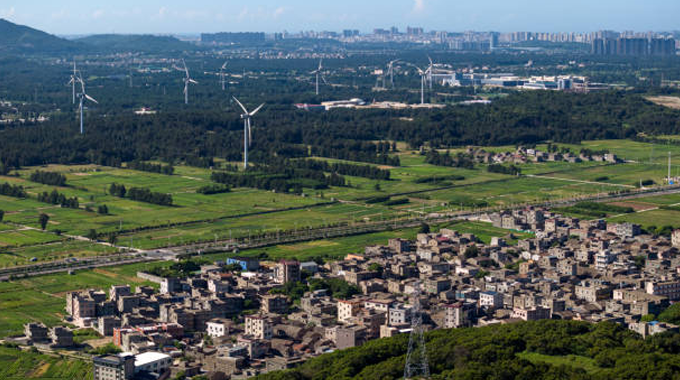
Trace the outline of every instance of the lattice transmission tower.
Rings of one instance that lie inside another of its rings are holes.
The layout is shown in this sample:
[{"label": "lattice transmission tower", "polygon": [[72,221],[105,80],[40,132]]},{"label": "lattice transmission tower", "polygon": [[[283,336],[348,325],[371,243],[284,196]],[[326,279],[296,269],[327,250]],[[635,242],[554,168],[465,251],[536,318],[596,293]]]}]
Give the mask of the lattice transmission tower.
[{"label": "lattice transmission tower", "polygon": [[421,283],[416,281],[412,295],[411,324],[411,330],[404,372],[404,379],[425,378],[429,378],[430,374],[426,348],[422,323],[422,314],[420,300],[421,291],[420,289]]}]

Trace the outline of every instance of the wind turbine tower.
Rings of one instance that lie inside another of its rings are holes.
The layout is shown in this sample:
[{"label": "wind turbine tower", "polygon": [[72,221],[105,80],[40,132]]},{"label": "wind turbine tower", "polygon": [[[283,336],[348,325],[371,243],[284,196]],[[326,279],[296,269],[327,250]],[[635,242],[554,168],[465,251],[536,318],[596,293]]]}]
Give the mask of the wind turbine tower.
[{"label": "wind turbine tower", "polygon": [[320,77],[325,82],[326,82],[325,78],[323,76],[322,72],[323,68],[322,63],[322,59],[320,59],[319,64],[317,70],[312,71],[311,73],[316,75],[315,87],[316,91],[315,92],[318,97],[319,94],[319,81]]},{"label": "wind turbine tower", "polygon": [[178,70],[183,71],[185,72],[184,85],[185,104],[189,105],[188,104],[189,102],[188,98],[189,94],[189,85],[192,84],[198,84],[198,82],[194,80],[190,77],[189,71],[184,60],[185,59],[182,59],[183,67],[183,69],[177,68]]},{"label": "wind turbine tower", "polygon": [[424,71],[417,66],[410,64],[412,66],[417,70],[421,78],[421,105],[425,104],[425,100],[424,96],[426,79],[432,68],[430,67],[426,70]]},{"label": "wind turbine tower", "polygon": [[264,103],[257,107],[254,111],[250,112],[244,106],[236,97],[232,97],[237,103],[242,110],[241,118],[244,120],[244,171],[247,170],[248,164],[248,149],[251,144],[252,140],[251,121],[252,116],[253,116],[262,109],[265,104]]},{"label": "wind turbine tower", "polygon": [[81,86],[81,92],[78,94],[79,100],[80,126],[80,135],[84,134],[84,103],[86,99],[97,104],[99,103],[93,98],[86,93],[85,88],[84,82],[80,76],[77,79]]},{"label": "wind turbine tower", "polygon": [[225,74],[224,70],[226,69],[228,62],[229,61],[225,61],[223,65],[221,66],[220,71],[220,78],[222,90],[223,92],[225,89]]}]

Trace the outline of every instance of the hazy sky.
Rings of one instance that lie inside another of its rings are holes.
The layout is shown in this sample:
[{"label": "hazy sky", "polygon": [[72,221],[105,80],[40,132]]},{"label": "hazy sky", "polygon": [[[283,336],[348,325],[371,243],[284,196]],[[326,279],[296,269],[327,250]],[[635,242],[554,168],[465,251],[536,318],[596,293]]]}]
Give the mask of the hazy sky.
[{"label": "hazy sky", "polygon": [[347,28],[369,31],[376,27],[387,28],[394,25],[403,29],[408,25],[447,31],[479,30],[512,31],[518,30],[555,32],[562,31],[592,31],[603,29],[647,31],[664,31],[680,29],[680,0],[422,0],[193,0],[4,0],[0,0],[0,17],[56,34],[123,33],[188,33],[230,31],[262,31],[266,32],[312,30],[340,30]]}]

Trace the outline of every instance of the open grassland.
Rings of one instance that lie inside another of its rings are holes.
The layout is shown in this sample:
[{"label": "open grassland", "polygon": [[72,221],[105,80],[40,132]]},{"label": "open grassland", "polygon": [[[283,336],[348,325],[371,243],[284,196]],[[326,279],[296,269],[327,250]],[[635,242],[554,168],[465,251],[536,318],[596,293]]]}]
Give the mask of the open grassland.
[{"label": "open grassland", "polygon": [[92,378],[92,365],[90,361],[65,358],[58,356],[19,350],[15,348],[0,347],[0,378],[8,380],[13,379],[39,379],[62,380],[83,380]]}]

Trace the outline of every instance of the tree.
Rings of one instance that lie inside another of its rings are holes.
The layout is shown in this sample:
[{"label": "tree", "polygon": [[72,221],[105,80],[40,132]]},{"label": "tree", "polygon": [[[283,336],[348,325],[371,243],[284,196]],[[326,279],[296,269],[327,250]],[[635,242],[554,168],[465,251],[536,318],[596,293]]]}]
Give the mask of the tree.
[{"label": "tree", "polygon": [[41,213],[39,216],[39,223],[41,227],[42,230],[45,230],[50,219],[48,215],[44,213]]},{"label": "tree", "polygon": [[473,245],[465,249],[464,254],[465,258],[472,258],[478,256],[479,252],[479,250],[477,246],[475,245]]},{"label": "tree", "polygon": [[419,232],[419,233],[423,233],[426,234],[430,233],[431,229],[429,225],[428,224],[423,222],[420,227]]},{"label": "tree", "polygon": [[109,235],[107,240],[109,244],[114,245],[117,241],[117,235],[113,234]]},{"label": "tree", "polygon": [[647,314],[643,316],[642,317],[640,320],[642,322],[651,322],[655,320],[656,320],[656,316],[653,314]]},{"label": "tree", "polygon": [[97,240],[98,235],[95,229],[90,229],[86,237],[91,240]]},{"label": "tree", "polygon": [[4,211],[2,210],[0,210],[0,222],[2,222],[4,218]]}]

